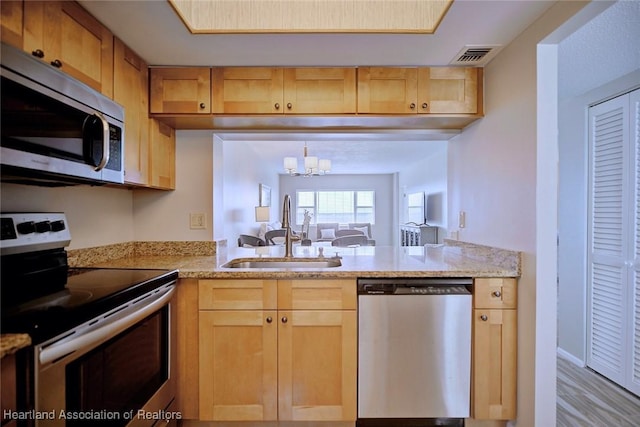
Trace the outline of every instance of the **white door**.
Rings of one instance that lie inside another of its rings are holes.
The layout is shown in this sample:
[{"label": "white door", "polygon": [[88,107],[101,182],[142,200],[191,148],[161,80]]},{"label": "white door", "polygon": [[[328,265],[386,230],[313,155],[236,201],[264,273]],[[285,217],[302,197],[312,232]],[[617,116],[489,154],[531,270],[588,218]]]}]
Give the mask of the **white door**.
[{"label": "white door", "polygon": [[640,395],[640,335],[640,300],[640,277],[638,273],[639,221],[639,164],[640,89],[592,107],[589,111],[590,174],[589,191],[589,266],[588,277],[589,283],[587,355],[587,364],[593,369],[635,393]]}]

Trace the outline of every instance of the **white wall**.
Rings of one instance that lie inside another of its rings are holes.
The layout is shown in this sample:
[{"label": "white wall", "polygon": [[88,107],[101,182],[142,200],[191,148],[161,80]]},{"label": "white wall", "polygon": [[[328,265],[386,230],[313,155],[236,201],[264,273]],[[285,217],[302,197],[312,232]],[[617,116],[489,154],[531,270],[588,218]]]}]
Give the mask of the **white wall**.
[{"label": "white wall", "polygon": [[[134,238],[138,241],[194,241],[214,239],[213,232],[213,137],[211,131],[176,131],[176,187],[175,191],[136,190],[133,197],[133,218],[135,233]],[[206,229],[190,229],[189,214],[193,213],[206,213]]]},{"label": "white wall", "polygon": [[427,200],[427,209],[435,214],[433,219],[428,219],[428,223],[439,227],[439,241],[448,236],[447,185],[447,153],[448,141],[434,141],[428,143],[435,147],[433,154],[410,165],[398,173],[399,179],[399,202],[400,210],[399,215],[401,224],[406,222],[406,199],[405,194],[417,192],[424,192],[429,196]]},{"label": "white wall", "polygon": [[[521,251],[524,255],[522,275],[518,287],[518,417],[516,422],[518,426],[544,426],[555,425],[555,352],[538,352],[538,347],[546,347],[550,341],[555,346],[555,329],[537,331],[538,317],[545,316],[555,320],[555,283],[538,283],[536,275],[537,263],[536,220],[536,189],[538,178],[536,170],[537,156],[537,44],[585,5],[579,2],[559,2],[499,53],[485,69],[485,105],[486,117],[466,128],[464,132],[450,141],[448,158],[449,224],[457,224],[458,211],[466,211],[466,228],[459,231],[461,240]],[[555,246],[546,249],[555,255]],[[552,167],[547,173],[554,174],[556,169]]]},{"label": "white wall", "polygon": [[[225,235],[229,245],[236,245],[238,235],[242,234],[257,235],[260,225],[255,220],[255,208],[259,203],[259,184],[263,184],[271,187],[271,205],[270,216],[271,222],[277,221],[280,215],[278,171],[268,169],[261,164],[261,160],[257,153],[253,151],[245,141],[224,141],[222,145],[223,156],[224,180],[223,210]],[[222,208],[216,207],[217,211]]]},{"label": "white wall", "polygon": [[69,187],[53,188],[3,183],[0,185],[1,199],[1,211],[6,212],[65,212],[72,239],[68,249],[78,249],[130,241],[134,239],[134,230],[132,216],[132,191],[125,188],[92,187],[87,185]]},{"label": "white wall", "polygon": [[[283,199],[285,194],[289,194],[292,199],[292,208],[295,204],[296,190],[308,190],[312,191],[323,190],[375,190],[376,197],[375,224],[372,224],[372,238],[376,241],[376,245],[393,245],[397,241],[394,237],[398,225],[394,219],[394,205],[397,198],[394,189],[394,174],[332,175],[308,178],[300,177],[292,177],[285,175],[280,175],[280,198]],[[311,236],[313,236],[314,230],[312,225]]]}]

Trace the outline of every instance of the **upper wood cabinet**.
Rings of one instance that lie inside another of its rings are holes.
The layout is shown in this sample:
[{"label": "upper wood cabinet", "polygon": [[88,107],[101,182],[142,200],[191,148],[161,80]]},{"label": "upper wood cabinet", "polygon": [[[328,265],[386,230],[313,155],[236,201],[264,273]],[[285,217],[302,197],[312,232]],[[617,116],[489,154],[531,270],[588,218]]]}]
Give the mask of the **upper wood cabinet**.
[{"label": "upper wood cabinet", "polygon": [[21,49],[23,48],[23,20],[24,12],[22,0],[3,0],[0,4],[1,19],[0,20],[0,38],[4,44],[6,43]]},{"label": "upper wood cabinet", "polygon": [[168,190],[175,190],[175,178],[176,172],[175,167],[176,153],[175,130],[166,124],[152,118],[149,122],[150,129],[149,166],[149,186],[153,188]]},{"label": "upper wood cabinet", "polygon": [[475,68],[441,67],[419,68],[373,67],[358,67],[358,113],[373,114],[482,114],[481,75],[481,69]]},{"label": "upper wood cabinet", "polygon": [[343,114],[356,113],[356,68],[279,68],[257,67],[225,67],[213,69],[212,82],[213,113],[224,114]]},{"label": "upper wood cabinet", "polygon": [[113,34],[90,14],[74,1],[25,1],[24,9],[23,49],[42,59],[109,97],[113,97]]},{"label": "upper wood cabinet", "polygon": [[279,68],[259,67],[227,67],[223,68],[212,68],[212,85],[213,113],[224,114],[279,114],[283,112],[283,69]]},{"label": "upper wood cabinet", "polygon": [[149,74],[149,69],[146,63],[120,40],[116,38],[114,44],[114,100],[122,105],[125,110],[125,183],[139,186],[170,190],[175,189],[175,130],[165,124],[149,118],[149,94],[148,90]]},{"label": "upper wood cabinet", "polygon": [[476,419],[508,420],[516,418],[516,401],[517,323],[516,278],[484,278],[474,280],[473,339],[472,380],[472,417]]},{"label": "upper wood cabinet", "polygon": [[125,135],[125,183],[144,185],[149,185],[149,147],[150,139],[149,135],[150,127],[148,115],[148,66],[138,55],[126,46],[123,42],[116,38],[114,42],[114,86],[113,90],[114,100],[124,107],[126,128]]},{"label": "upper wood cabinet", "polygon": [[150,113],[155,114],[211,114],[211,69],[206,67],[185,67],[183,68],[150,68]]}]

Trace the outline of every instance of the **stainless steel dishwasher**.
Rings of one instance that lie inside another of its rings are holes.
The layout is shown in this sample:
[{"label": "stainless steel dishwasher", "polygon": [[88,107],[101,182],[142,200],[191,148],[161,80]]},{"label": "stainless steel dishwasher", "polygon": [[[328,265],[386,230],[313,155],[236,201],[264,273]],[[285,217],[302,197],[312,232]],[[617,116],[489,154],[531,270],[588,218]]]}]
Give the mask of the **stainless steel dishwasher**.
[{"label": "stainless steel dishwasher", "polygon": [[363,279],[358,280],[358,415],[357,426],[421,426],[440,425],[462,426],[470,411],[471,327],[471,292],[472,278],[433,278]]}]

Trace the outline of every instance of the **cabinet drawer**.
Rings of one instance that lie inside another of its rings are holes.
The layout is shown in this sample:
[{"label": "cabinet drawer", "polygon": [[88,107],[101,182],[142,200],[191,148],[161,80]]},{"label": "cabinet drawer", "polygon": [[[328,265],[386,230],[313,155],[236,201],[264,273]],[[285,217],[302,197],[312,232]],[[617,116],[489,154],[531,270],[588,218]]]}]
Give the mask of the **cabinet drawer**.
[{"label": "cabinet drawer", "polygon": [[199,310],[213,309],[220,310],[253,310],[276,309],[277,297],[277,286],[275,280],[201,280],[199,283]]},{"label": "cabinet drawer", "polygon": [[355,281],[346,279],[344,280],[278,280],[278,309],[295,310],[356,310],[356,286]]},{"label": "cabinet drawer", "polygon": [[515,309],[517,306],[517,302],[516,279],[512,278],[479,278],[474,280],[474,308],[503,309]]}]

